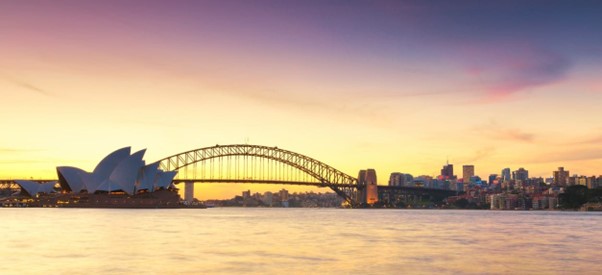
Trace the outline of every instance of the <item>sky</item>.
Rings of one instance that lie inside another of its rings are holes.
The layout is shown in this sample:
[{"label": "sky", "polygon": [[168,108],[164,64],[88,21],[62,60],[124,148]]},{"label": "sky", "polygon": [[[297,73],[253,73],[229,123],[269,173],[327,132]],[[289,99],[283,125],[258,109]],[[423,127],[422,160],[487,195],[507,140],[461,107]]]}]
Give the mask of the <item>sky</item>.
[{"label": "sky", "polygon": [[[436,176],[447,160],[455,165],[455,172],[461,176],[461,165],[473,164],[477,174],[484,178],[506,167],[528,169],[531,176],[549,177],[561,165],[573,174],[602,175],[602,15],[602,1],[186,1],[21,1],[5,0],[0,2],[0,178],[56,178],[56,166],[77,166],[89,171],[107,154],[126,145],[136,150],[147,148],[146,161],[155,161],[181,152],[217,144],[251,144],[275,146],[310,156],[355,177],[360,169],[376,168],[379,184],[386,184],[391,171]],[[275,186],[209,185],[201,188],[202,197],[230,197],[242,190],[279,190]]]}]

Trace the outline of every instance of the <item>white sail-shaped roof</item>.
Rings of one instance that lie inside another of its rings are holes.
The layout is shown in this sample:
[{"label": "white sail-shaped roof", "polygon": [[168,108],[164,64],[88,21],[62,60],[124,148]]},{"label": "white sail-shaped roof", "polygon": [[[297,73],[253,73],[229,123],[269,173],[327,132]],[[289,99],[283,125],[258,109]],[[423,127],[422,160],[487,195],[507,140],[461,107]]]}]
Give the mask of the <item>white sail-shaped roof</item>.
[{"label": "white sail-shaped roof", "polygon": [[55,192],[54,187],[56,184],[56,182],[49,182],[47,183],[43,183],[39,185],[38,189],[38,193],[44,193],[48,194],[54,192]]},{"label": "white sail-shaped roof", "polygon": [[35,196],[39,193],[46,193],[48,194],[54,192],[54,187],[56,183],[54,182],[42,183],[41,185],[40,183],[26,180],[16,180],[15,182],[30,196]]},{"label": "white sail-shaped roof", "polygon": [[109,178],[111,174],[118,165],[122,161],[130,156],[131,147],[125,147],[115,151],[108,155],[102,160],[101,160],[92,173],[97,181],[98,179],[97,185],[104,180]]},{"label": "white sail-shaped roof", "polygon": [[170,184],[172,183],[173,179],[177,173],[177,171],[168,171],[166,172],[160,171],[156,179],[155,183],[155,187],[158,188],[162,188],[166,189],[169,188]]},{"label": "white sail-shaped roof", "polygon": [[92,173],[87,172],[75,167],[57,167],[57,172],[59,176],[59,182],[64,190],[77,193],[86,190],[90,193],[98,191],[118,191],[120,190],[132,195],[138,190],[147,190],[151,192],[158,188],[168,189],[178,171],[163,172],[159,170],[159,162],[146,165],[143,159],[146,149],[142,150],[130,155],[131,147],[125,147],[115,151],[104,158],[96,167]]},{"label": "white sail-shaped roof", "polygon": [[110,183],[112,182],[108,179],[105,179],[104,181],[100,183],[97,189],[97,191],[105,191],[107,192],[121,190],[121,187],[118,185],[114,183]]},{"label": "white sail-shaped roof", "polygon": [[78,193],[82,190],[86,189],[86,185],[83,178],[88,178],[88,173],[76,167],[71,167],[65,166],[63,167],[57,167],[57,172],[59,176],[59,182],[62,188],[73,191],[73,192]]},{"label": "white sail-shaped roof", "polygon": [[153,191],[153,184],[158,174],[159,161],[146,166],[144,166],[140,174],[137,183],[137,190],[146,190]]},{"label": "white sail-shaped roof", "polygon": [[135,183],[138,176],[139,170],[143,167],[144,163],[142,159],[146,150],[144,149],[133,154],[120,162],[110,175],[109,180],[111,184],[115,184],[120,186],[121,190],[131,195],[134,193],[135,187]]},{"label": "white sail-shaped roof", "polygon": [[23,180],[15,180],[15,181],[21,188],[24,191],[30,196],[34,196],[37,194],[38,186],[39,184],[35,182]]}]

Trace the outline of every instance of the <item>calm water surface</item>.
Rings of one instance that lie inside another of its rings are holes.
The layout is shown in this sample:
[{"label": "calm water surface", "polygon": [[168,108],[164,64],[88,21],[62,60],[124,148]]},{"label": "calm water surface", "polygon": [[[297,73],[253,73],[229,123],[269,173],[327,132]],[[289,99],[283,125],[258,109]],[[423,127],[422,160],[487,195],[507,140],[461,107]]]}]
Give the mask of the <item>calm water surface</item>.
[{"label": "calm water surface", "polygon": [[264,209],[242,208],[139,210],[104,209],[5,209],[0,209],[0,274],[220,274],[237,273],[262,274],[500,274],[602,274],[602,213],[481,211],[301,209]]}]

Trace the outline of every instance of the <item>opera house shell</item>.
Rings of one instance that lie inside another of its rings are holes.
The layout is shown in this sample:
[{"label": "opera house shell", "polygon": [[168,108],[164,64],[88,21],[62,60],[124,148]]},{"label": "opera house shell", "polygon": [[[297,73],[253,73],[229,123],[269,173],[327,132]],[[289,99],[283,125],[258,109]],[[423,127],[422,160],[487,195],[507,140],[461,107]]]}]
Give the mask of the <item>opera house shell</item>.
[{"label": "opera house shell", "polygon": [[143,159],[146,149],[131,154],[131,147],[126,147],[115,151],[104,158],[95,168],[91,173],[78,168],[65,166],[56,168],[61,188],[66,192],[79,193],[84,191],[90,194],[98,192],[110,192],[121,191],[129,195],[133,195],[140,192],[154,192],[155,190],[168,189],[178,171],[163,171],[158,169],[159,163],[157,162],[146,165]]},{"label": "opera house shell", "polygon": [[56,192],[54,188],[56,184],[56,182],[39,183],[37,182],[25,180],[15,180],[15,181],[21,188],[21,190],[31,197],[35,197],[36,195],[40,193],[44,193],[48,194]]}]

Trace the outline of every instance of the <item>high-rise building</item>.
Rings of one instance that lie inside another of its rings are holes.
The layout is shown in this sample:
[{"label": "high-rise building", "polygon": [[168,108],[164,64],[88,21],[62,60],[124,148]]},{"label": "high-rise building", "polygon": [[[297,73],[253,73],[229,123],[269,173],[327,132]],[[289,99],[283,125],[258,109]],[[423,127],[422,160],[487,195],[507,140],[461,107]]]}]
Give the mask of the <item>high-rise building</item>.
[{"label": "high-rise building", "polygon": [[444,179],[453,179],[454,177],[453,168],[453,164],[451,164],[447,163],[441,170],[441,175],[443,178]]},{"label": "high-rise building", "polygon": [[400,186],[401,176],[402,178],[402,173],[396,172],[394,172],[390,174],[389,183],[388,185],[391,186]]},{"label": "high-rise building", "polygon": [[474,176],[475,174],[475,170],[474,165],[464,165],[463,168],[463,179],[464,183],[466,183],[470,182],[470,178]]},{"label": "high-rise building", "polygon": [[588,189],[591,189],[596,188],[596,177],[594,176],[590,176],[592,177],[588,177],[586,181],[586,187],[587,185]]},{"label": "high-rise building", "polygon": [[512,172],[512,179],[516,181],[520,181],[522,182],[526,181],[529,177],[528,175],[528,171],[521,167],[517,170]]},{"label": "high-rise building", "polygon": [[411,174],[407,174],[398,172],[395,172],[390,174],[390,176],[388,184],[390,186],[410,186],[413,180],[413,176]]},{"label": "high-rise building", "polygon": [[558,170],[553,172],[553,176],[554,180],[553,179],[553,184],[557,186],[565,186],[568,184],[569,172],[564,170],[564,167],[559,167]]},{"label": "high-rise building", "polygon": [[511,177],[511,175],[510,168],[504,168],[501,172],[501,178],[503,182],[505,182],[510,181]]},{"label": "high-rise building", "polygon": [[498,175],[496,174],[490,174],[488,178],[488,184],[494,184],[494,181],[497,179]]},{"label": "high-rise building", "polygon": [[376,173],[374,169],[367,169],[365,174],[366,190],[366,203],[371,205],[377,202],[378,200],[377,180]]}]

